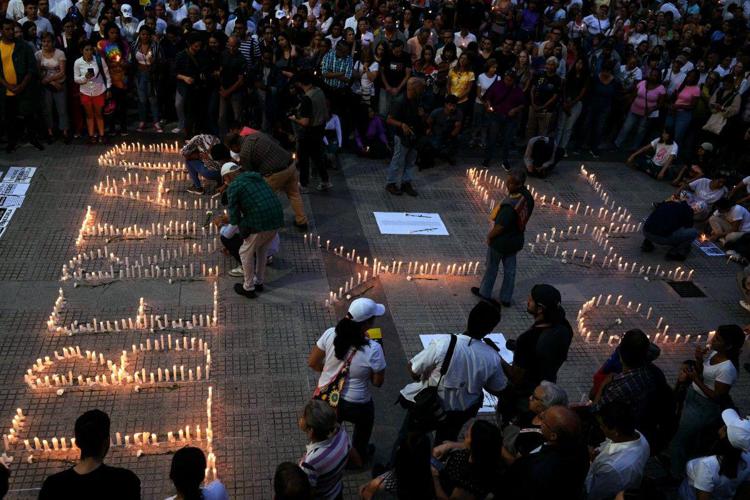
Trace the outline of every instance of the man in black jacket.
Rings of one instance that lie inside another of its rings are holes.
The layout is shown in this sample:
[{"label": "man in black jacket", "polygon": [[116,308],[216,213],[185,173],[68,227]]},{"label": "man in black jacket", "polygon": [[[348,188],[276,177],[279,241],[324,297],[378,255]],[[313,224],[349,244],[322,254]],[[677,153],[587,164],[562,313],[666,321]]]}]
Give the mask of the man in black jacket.
[{"label": "man in black jacket", "polygon": [[690,250],[692,242],[698,235],[698,231],[693,228],[693,210],[686,201],[665,201],[657,205],[655,209],[648,217],[643,227],[643,234],[645,238],[641,248],[645,252],[652,252],[655,244],[671,247],[665,256],[669,260],[685,260]]}]

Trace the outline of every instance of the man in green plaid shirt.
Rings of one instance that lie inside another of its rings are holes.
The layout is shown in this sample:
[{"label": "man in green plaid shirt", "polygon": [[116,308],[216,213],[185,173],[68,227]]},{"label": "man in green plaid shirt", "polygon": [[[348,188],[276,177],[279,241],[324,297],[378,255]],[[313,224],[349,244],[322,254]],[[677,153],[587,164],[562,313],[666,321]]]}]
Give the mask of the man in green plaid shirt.
[{"label": "man in green plaid shirt", "polygon": [[239,250],[244,276],[244,284],[237,283],[234,288],[235,292],[249,298],[257,297],[256,292],[263,291],[266,266],[267,251],[278,230],[283,224],[283,210],[280,201],[261,175],[256,172],[242,171],[240,166],[232,162],[223,164],[221,171],[224,182],[228,184],[227,190],[229,219],[230,224],[237,225],[244,240]]}]

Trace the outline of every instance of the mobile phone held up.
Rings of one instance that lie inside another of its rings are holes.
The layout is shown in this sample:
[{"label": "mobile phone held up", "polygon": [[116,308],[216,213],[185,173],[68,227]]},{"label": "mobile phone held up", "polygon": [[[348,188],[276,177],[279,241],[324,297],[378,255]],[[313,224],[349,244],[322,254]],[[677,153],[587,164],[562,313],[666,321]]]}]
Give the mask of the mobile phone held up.
[{"label": "mobile phone held up", "polygon": [[441,472],[445,469],[445,465],[442,461],[437,458],[433,456],[431,458],[431,464],[437,471]]}]

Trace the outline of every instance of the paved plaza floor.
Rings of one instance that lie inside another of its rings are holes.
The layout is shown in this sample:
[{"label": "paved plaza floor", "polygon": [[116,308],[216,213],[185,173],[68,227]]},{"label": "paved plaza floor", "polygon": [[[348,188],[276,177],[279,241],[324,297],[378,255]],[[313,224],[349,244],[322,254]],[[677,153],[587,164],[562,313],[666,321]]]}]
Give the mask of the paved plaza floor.
[{"label": "paved plaza floor", "polygon": [[[179,156],[171,152],[129,152],[112,156],[114,166],[99,165],[98,156],[113,148],[55,145],[40,153],[27,147],[0,159],[0,171],[12,165],[38,166],[25,200],[0,242],[0,425],[7,436],[4,450],[12,459],[11,498],[35,498],[45,476],[69,466],[76,454],[61,449],[63,436],[69,448],[75,418],[86,409],[100,407],[112,416],[113,445],[108,462],[133,469],[141,477],[144,498],[163,498],[172,492],[168,476],[171,453],[187,442],[215,453],[217,474],[235,498],[271,498],[273,469],[281,461],[297,461],[304,451],[305,437],[297,426],[298,415],[317,380],[306,364],[308,352],[319,335],[345,313],[347,294],[369,296],[386,304],[388,313],[380,323],[388,366],[385,385],[375,391],[376,421],[373,439],[379,462],[387,457],[404,413],[395,403],[398,390],[407,382],[406,360],[421,349],[419,334],[460,332],[476,300],[468,290],[478,284],[483,269],[489,203],[499,195],[504,171],[475,172],[473,183],[466,172],[479,164],[469,153],[454,166],[442,165],[418,174],[415,185],[420,197],[393,197],[383,189],[387,163],[343,155],[331,192],[304,195],[312,236],[306,238],[292,227],[291,211],[285,202],[287,226],[281,231],[281,249],[268,273],[266,292],[253,302],[234,294],[227,271],[236,264],[215,249],[216,235],[203,229],[210,197],[184,193],[189,181],[177,172],[118,167],[123,162],[177,163]],[[739,266],[694,250],[684,264],[664,261],[664,248],[647,255],[640,253],[641,236],[631,231],[647,214],[653,202],[668,196],[670,189],[614,161],[584,162],[603,194],[580,173],[581,160],[563,161],[549,178],[529,180],[540,200],[526,231],[527,247],[519,255],[513,306],[504,309],[499,331],[514,339],[531,324],[524,302],[535,283],[550,283],[560,289],[569,319],[580,328],[558,377],[573,401],[586,400],[593,372],[612,350],[613,336],[637,326],[658,338],[662,353],[657,363],[673,381],[680,361],[691,358],[696,342],[721,323],[748,323],[734,282]],[[373,212],[439,213],[450,235],[381,235]],[[740,408],[750,410],[749,374],[743,373],[732,393]],[[684,282],[689,277],[705,297],[683,298],[668,283],[674,277]],[[364,473],[347,475],[345,498],[356,498],[356,487],[368,478]],[[355,288],[329,306],[325,302],[353,279]],[[600,306],[589,308],[577,324],[578,310],[591,299]],[[389,270],[372,279],[374,258]],[[128,141],[156,142],[156,136],[129,136]],[[103,374],[120,373],[121,379],[102,381]],[[12,420],[20,407],[25,418]]]}]

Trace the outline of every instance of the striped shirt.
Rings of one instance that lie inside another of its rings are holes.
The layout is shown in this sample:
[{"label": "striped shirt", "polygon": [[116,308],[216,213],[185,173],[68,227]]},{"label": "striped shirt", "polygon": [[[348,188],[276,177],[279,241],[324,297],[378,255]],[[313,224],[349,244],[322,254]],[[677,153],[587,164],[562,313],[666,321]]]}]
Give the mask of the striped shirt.
[{"label": "striped shirt", "polygon": [[338,79],[330,78],[324,78],[324,82],[329,86],[333,88],[343,88],[349,85],[348,80],[351,80],[353,69],[353,60],[350,55],[343,58],[336,58],[335,49],[331,49],[323,58],[321,66],[321,71],[323,74],[330,73],[343,73],[347,81],[342,81]]},{"label": "striped shirt", "polygon": [[351,446],[346,432],[342,426],[337,433],[326,440],[308,444],[306,453],[300,462],[300,466],[307,475],[314,492],[313,499],[318,500],[334,500],[341,494],[343,486],[342,482],[344,469],[347,463]]}]

